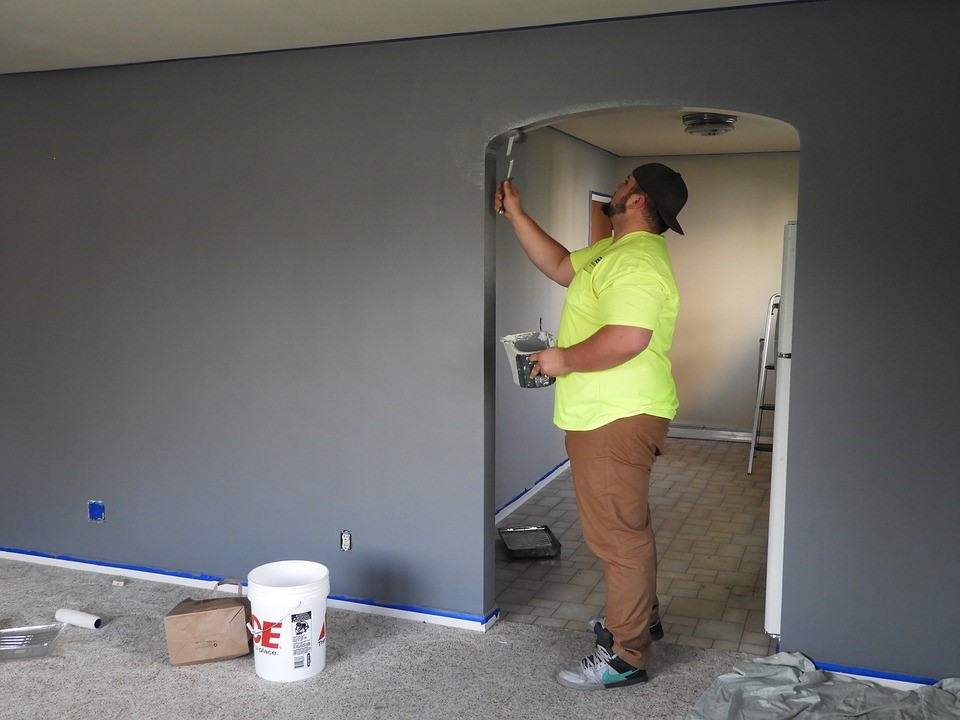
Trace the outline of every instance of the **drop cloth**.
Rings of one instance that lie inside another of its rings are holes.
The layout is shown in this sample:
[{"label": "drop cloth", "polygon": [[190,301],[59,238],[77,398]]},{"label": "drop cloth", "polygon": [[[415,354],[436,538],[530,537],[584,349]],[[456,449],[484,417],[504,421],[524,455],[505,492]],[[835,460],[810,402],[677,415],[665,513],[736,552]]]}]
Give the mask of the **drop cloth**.
[{"label": "drop cloth", "polygon": [[842,718],[860,718],[868,720],[960,720],[960,678],[945,679],[932,686],[923,686],[913,690],[899,690],[849,676],[818,670],[808,658],[798,653],[780,653],[773,656],[746,661],[736,665],[733,672],[718,677],[698,701],[685,720],[838,720]]}]

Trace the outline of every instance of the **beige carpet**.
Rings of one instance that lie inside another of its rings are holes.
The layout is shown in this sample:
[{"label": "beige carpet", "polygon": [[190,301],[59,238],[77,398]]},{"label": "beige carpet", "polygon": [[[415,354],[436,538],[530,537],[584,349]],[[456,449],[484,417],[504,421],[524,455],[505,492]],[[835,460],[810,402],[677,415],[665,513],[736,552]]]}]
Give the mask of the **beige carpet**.
[{"label": "beige carpet", "polygon": [[121,588],[113,585],[114,576],[0,558],[0,628],[51,623],[58,608],[69,608],[100,615],[104,624],[98,631],[67,625],[48,657],[0,662],[0,719],[29,720],[54,717],[104,719],[226,718],[268,720],[279,718],[363,719],[427,718],[551,720],[573,718],[682,720],[715,679],[749,656],[740,653],[657,644],[649,684],[618,690],[587,692],[564,689],[553,680],[555,671],[593,650],[591,633],[499,622],[485,633],[339,610],[328,610],[327,667],[311,680],[276,684],[257,676],[252,655],[233,660],[183,667],[169,666],[163,627],[163,615],[182,599],[207,597],[207,591],[129,578]]}]

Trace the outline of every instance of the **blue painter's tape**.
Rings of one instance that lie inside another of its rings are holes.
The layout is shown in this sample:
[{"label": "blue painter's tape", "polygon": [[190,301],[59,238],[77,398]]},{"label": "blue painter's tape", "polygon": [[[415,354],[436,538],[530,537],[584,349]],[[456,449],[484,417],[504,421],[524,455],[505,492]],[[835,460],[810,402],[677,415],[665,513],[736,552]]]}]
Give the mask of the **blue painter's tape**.
[{"label": "blue painter's tape", "polygon": [[[0,546],[0,552],[6,552],[28,556],[119,569],[136,571],[160,575],[212,582],[220,582],[226,578],[218,576],[163,570],[144,566],[130,565],[85,559],[64,555],[55,555],[38,551],[9,548]],[[485,616],[457,613],[406,605],[398,605],[375,602],[371,600],[332,595],[329,598],[338,600],[370,606],[462,620],[485,624],[501,612],[496,607]]]},{"label": "blue painter's tape", "polygon": [[542,476],[536,481],[535,486],[543,481],[555,472],[561,467],[569,461],[569,458],[565,458],[565,459],[556,465],[548,472]]},{"label": "blue painter's tape", "polygon": [[529,492],[532,488],[526,488],[505,503],[502,507],[496,510],[495,514],[499,513],[505,508],[509,506]]},{"label": "blue painter's tape", "polygon": [[50,559],[124,570],[129,570],[161,575],[204,581],[217,582],[222,581],[224,577],[158,569],[145,566],[131,565],[86,559],[65,555],[56,555],[35,551],[12,548],[0,547],[0,551],[14,553],[29,556]]},{"label": "blue painter's tape", "polygon": [[856,675],[881,679],[891,680],[924,685],[932,685],[937,684],[938,680],[931,678],[906,675],[894,673],[889,673],[835,664],[814,662],[815,666],[820,670],[831,672]]},{"label": "blue painter's tape", "polygon": [[533,487],[524,489],[498,509],[495,511],[495,515],[498,514],[529,492],[535,487],[552,475],[561,467],[568,462],[568,459],[564,459],[549,471],[543,475],[534,483]]},{"label": "blue painter's tape", "polygon": [[444,617],[478,623],[486,623],[493,617],[499,614],[499,608],[495,608],[487,616],[474,615],[444,611],[407,605],[402,605],[376,602],[372,600],[339,595],[330,595],[329,599],[369,606],[435,616]]}]

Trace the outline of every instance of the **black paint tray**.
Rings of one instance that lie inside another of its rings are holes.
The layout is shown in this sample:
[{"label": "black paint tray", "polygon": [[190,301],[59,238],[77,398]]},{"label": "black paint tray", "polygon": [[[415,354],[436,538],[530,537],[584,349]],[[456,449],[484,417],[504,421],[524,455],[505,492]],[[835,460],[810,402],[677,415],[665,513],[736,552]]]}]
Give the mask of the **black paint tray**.
[{"label": "black paint tray", "polygon": [[558,558],[562,547],[557,539],[546,525],[537,526],[506,528],[499,528],[498,532],[506,548],[507,554],[510,560],[542,559]]}]

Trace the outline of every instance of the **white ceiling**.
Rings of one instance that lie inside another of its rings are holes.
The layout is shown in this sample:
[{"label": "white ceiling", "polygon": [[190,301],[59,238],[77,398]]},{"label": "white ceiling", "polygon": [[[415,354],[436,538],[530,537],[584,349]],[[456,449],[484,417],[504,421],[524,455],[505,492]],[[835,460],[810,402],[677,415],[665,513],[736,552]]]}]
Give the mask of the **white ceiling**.
[{"label": "white ceiling", "polygon": [[[653,107],[621,110],[565,119],[551,123],[554,128],[622,157],[777,152],[794,152],[799,150],[799,136],[793,127],[781,121],[728,109],[714,108]],[[709,137],[686,134],[682,117],[688,113],[704,111],[718,112],[734,115],[737,119],[733,130],[725,134]]]},{"label": "white ceiling", "polygon": [[[666,13],[690,12],[717,8],[769,4],[783,0],[524,0],[372,0],[3,0],[0,4],[0,74],[103,66],[480,32]],[[576,119],[557,124],[560,129],[620,155],[734,152],[795,149],[795,132],[780,123],[742,115],[735,132],[709,139],[685,137],[680,116],[691,109],[673,108]],[[672,145],[665,140],[676,133],[678,140]],[[661,138],[655,147],[649,140]]]}]

